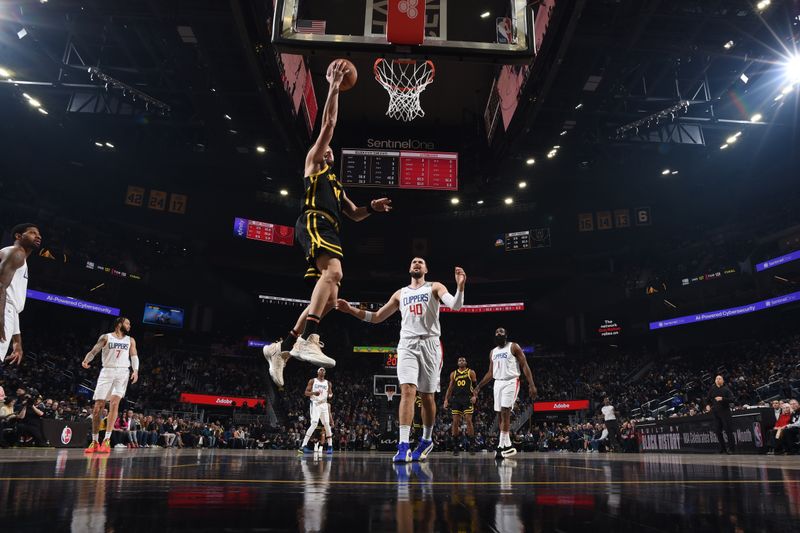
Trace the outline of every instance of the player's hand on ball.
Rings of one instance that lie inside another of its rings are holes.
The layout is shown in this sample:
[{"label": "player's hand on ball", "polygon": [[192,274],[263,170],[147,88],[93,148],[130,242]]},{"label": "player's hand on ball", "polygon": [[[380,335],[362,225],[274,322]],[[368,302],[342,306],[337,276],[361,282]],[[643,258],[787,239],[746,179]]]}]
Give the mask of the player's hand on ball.
[{"label": "player's hand on ball", "polygon": [[466,274],[462,267],[455,267],[455,280],[458,286],[459,287],[463,287],[466,281]]},{"label": "player's hand on ball", "polygon": [[389,212],[392,208],[391,204],[391,200],[387,198],[378,198],[380,199],[375,199],[370,202],[372,209],[378,212]]},{"label": "player's hand on ball", "polygon": [[337,88],[339,87],[345,76],[350,70],[346,68],[346,63],[340,60],[334,62],[331,67],[326,74],[326,78],[330,85]]},{"label": "player's hand on ball", "polygon": [[135,384],[138,380],[138,373],[139,372],[135,371],[131,374],[131,382]]}]

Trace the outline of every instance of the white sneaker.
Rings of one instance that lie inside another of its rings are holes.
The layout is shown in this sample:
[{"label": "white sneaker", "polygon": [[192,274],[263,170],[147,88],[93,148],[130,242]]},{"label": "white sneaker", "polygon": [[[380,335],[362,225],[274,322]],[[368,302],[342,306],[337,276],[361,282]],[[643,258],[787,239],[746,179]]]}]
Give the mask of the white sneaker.
[{"label": "white sneaker", "polygon": [[263,347],[263,354],[269,365],[269,375],[275,384],[280,387],[284,387],[284,380],[283,373],[286,362],[282,356],[281,345],[278,341]]},{"label": "white sneaker", "polygon": [[326,368],[331,368],[336,365],[336,361],[323,353],[321,349],[322,345],[318,334],[310,334],[307,340],[299,337],[290,353],[291,356],[303,361]]}]

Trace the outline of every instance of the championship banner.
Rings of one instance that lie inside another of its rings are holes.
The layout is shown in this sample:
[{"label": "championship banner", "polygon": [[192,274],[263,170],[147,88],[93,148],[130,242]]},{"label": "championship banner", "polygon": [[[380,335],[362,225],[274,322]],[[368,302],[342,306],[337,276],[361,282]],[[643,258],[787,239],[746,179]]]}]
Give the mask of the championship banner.
[{"label": "championship banner", "polygon": [[[714,417],[710,414],[703,414],[690,417],[679,417],[656,421],[637,423],[635,432],[640,452],[659,453],[718,453],[720,446],[716,435]],[[732,417],[732,427],[737,453],[766,453],[766,436],[774,424],[774,411],[770,408],[760,408],[734,411]]]},{"label": "championship banner", "polygon": [[202,405],[211,405],[227,407],[246,407],[266,406],[266,401],[262,398],[253,398],[226,396],[222,396],[190,393],[181,393],[179,401],[183,403]]},{"label": "championship banner", "polygon": [[537,412],[568,411],[589,410],[589,400],[565,400],[567,401],[547,402],[533,402],[533,411]]}]

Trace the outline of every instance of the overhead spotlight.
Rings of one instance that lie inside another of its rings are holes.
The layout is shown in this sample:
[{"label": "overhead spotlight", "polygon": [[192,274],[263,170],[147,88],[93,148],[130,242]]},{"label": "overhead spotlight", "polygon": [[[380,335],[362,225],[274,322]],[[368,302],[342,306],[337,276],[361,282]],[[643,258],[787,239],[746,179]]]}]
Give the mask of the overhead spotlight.
[{"label": "overhead spotlight", "polygon": [[771,0],[760,0],[756,5],[756,7],[758,11],[762,11],[766,9],[771,3]]},{"label": "overhead spotlight", "polygon": [[105,146],[109,148],[115,148],[114,144],[113,144],[110,142],[105,142]]},{"label": "overhead spotlight", "polygon": [[781,90],[781,95],[786,95],[790,93],[793,89],[793,87],[792,85],[788,85]]},{"label": "overhead spotlight", "polygon": [[762,114],[758,113],[756,113],[750,118],[750,122],[758,122],[762,120]]},{"label": "overhead spotlight", "polygon": [[233,134],[237,134],[238,132],[235,130],[231,129],[230,128],[229,133]]},{"label": "overhead spotlight", "polygon": [[27,30],[24,27],[17,32],[18,39],[20,39],[20,40],[27,36],[28,34]]},{"label": "overhead spotlight", "polygon": [[211,89],[210,87],[210,91],[212,92],[216,92],[216,89],[212,87]]},{"label": "overhead spotlight", "polygon": [[485,19],[489,17],[490,17],[491,13],[488,11],[481,13],[480,18]]},{"label": "overhead spotlight", "polygon": [[514,201],[512,197],[508,197],[504,199],[504,203],[507,205],[509,205],[513,204]]},{"label": "overhead spotlight", "polygon": [[224,118],[228,120],[232,120],[231,116],[227,114],[223,114]]},{"label": "overhead spotlight", "polygon": [[482,205],[484,204],[484,200],[479,200],[475,203],[477,203],[477,205]]},{"label": "overhead spotlight", "polygon": [[581,109],[584,106],[582,105],[584,104],[580,103],[576,105],[575,108],[577,110]]},{"label": "overhead spotlight", "polygon": [[460,201],[458,197],[454,197],[450,199],[450,203],[453,205],[457,205],[461,202]]},{"label": "overhead spotlight", "polygon": [[553,150],[557,150],[561,148],[561,146],[559,145],[555,145],[554,147],[553,145]]},{"label": "overhead spotlight", "polygon": [[12,73],[8,70],[4,68],[0,67],[0,77],[7,78],[11,77],[12,75]]},{"label": "overhead spotlight", "polygon": [[518,184],[518,188],[523,189],[527,187],[527,182],[523,181],[520,181]]},{"label": "overhead spotlight", "polygon": [[747,84],[749,81],[749,77],[744,73],[743,72],[740,76],[740,80],[745,84]]},{"label": "overhead spotlight", "polygon": [[281,189],[279,192],[281,196],[288,196],[288,190],[284,189]]},{"label": "overhead spotlight", "polygon": [[95,146],[99,147],[103,147],[103,144],[99,142],[94,142]]},{"label": "overhead spotlight", "polygon": [[556,156],[557,150],[554,149],[547,153],[547,158],[552,158]]},{"label": "overhead spotlight", "polygon": [[535,159],[533,158],[529,158],[526,160],[526,164],[530,166],[531,165],[535,164]]},{"label": "overhead spotlight", "polygon": [[726,139],[726,143],[728,144],[732,144],[736,142],[737,142],[738,138],[741,134],[741,132],[737,132],[736,134],[730,136]]},{"label": "overhead spotlight", "polygon": [[671,172],[669,168],[665,168],[667,169],[662,170],[661,174],[663,175],[667,175]]},{"label": "overhead spotlight", "polygon": [[784,94],[782,93],[780,94],[778,94],[773,100],[773,101],[777,101],[781,100],[784,96]]},{"label": "overhead spotlight", "polygon": [[263,146],[260,145],[256,147],[256,150],[257,152],[262,154],[266,152],[266,148]]},{"label": "overhead spotlight", "polygon": [[561,130],[560,136],[563,136],[567,134],[567,130],[563,130],[562,132]]},{"label": "overhead spotlight", "polygon": [[28,100],[32,99],[31,98],[31,96],[26,93],[22,93],[22,96]]},{"label": "overhead spotlight", "polygon": [[725,43],[724,42],[723,48],[727,50],[729,50],[734,47],[735,44],[733,40],[730,40]]},{"label": "overhead spotlight", "polygon": [[800,82],[800,55],[794,55],[787,61],[786,66],[786,73],[788,80],[792,83]]},{"label": "overhead spotlight", "polygon": [[728,148],[729,146],[728,144],[724,144],[720,146],[720,150],[724,150]]},{"label": "overhead spotlight", "polygon": [[41,103],[37,100],[33,98],[28,98],[28,103],[32,106],[37,108],[41,106]]},{"label": "overhead spotlight", "polygon": [[674,169],[671,173],[671,175],[675,175],[679,173],[679,171],[675,170]]},{"label": "overhead spotlight", "polygon": [[48,115],[48,113],[45,109],[40,107],[38,110],[39,112],[45,115]]}]

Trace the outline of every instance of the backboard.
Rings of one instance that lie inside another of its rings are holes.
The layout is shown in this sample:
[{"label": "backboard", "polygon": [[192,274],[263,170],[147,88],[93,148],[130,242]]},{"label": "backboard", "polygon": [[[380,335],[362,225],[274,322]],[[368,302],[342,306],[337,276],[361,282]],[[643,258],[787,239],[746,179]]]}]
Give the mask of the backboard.
[{"label": "backboard", "polygon": [[[514,63],[529,63],[535,52],[533,11],[528,0],[275,0],[272,41],[283,52],[294,52],[308,55],[337,53],[341,58],[359,54],[368,54],[372,56],[426,58],[448,57],[454,60],[509,64]],[[387,28],[398,15],[390,15],[390,7],[396,10],[398,5],[403,13],[415,14],[418,7],[424,20],[424,34],[421,45],[390,43],[387,39]]]},{"label": "backboard", "polygon": [[387,388],[392,388],[393,386],[397,398],[399,398],[399,381],[397,375],[373,375],[373,395],[387,397]]}]

